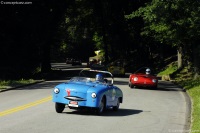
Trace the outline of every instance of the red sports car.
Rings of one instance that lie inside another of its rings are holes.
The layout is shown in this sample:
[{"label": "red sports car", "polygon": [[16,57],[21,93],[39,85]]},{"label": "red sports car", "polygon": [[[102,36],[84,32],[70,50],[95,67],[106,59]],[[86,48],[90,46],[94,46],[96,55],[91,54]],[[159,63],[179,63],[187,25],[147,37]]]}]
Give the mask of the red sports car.
[{"label": "red sports car", "polygon": [[129,84],[128,84],[130,88],[137,87],[146,87],[157,88],[158,83],[158,79],[157,79],[156,75],[155,75],[151,73],[151,69],[147,67],[143,67],[141,68],[134,73],[132,74],[130,74],[129,79]]}]

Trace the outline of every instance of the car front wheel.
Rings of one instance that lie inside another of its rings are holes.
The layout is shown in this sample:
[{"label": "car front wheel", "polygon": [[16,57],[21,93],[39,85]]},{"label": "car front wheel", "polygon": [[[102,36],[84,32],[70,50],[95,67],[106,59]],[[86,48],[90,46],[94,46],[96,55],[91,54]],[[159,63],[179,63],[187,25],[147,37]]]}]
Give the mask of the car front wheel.
[{"label": "car front wheel", "polygon": [[62,113],[65,107],[65,104],[59,103],[55,103],[55,108],[57,113]]},{"label": "car front wheel", "polygon": [[96,111],[97,115],[101,115],[103,113],[105,105],[105,98],[102,98],[100,103],[99,106]]},{"label": "car front wheel", "polygon": [[131,82],[130,80],[129,83],[130,84],[128,84],[130,88],[133,88],[134,86]]}]

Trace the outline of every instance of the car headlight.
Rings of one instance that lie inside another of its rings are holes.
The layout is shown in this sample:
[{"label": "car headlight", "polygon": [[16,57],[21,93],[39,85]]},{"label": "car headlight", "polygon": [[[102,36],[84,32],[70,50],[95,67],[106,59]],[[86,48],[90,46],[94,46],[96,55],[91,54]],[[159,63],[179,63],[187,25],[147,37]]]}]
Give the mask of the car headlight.
[{"label": "car headlight", "polygon": [[93,92],[91,95],[92,98],[96,98],[96,93]]},{"label": "car headlight", "polygon": [[58,88],[54,88],[54,93],[58,94],[60,91]]},{"label": "car headlight", "polygon": [[152,79],[152,82],[155,83],[157,82],[157,79]]},{"label": "car headlight", "polygon": [[134,81],[138,81],[138,78],[136,77],[133,78]]}]

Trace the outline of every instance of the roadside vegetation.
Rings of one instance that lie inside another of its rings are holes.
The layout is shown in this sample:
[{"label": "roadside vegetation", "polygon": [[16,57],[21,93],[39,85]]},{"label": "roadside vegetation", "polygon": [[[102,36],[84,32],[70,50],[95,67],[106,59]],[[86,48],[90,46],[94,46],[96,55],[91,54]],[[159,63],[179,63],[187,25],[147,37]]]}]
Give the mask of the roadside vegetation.
[{"label": "roadside vegetation", "polygon": [[191,99],[192,104],[191,119],[191,132],[200,132],[200,97],[200,78],[196,78],[196,79],[193,78],[193,74],[186,69],[188,68],[184,68],[180,70],[177,70],[177,64],[173,62],[173,63],[170,64],[162,71],[157,75],[170,75],[171,79],[172,80],[177,84],[184,88],[189,95]]},{"label": "roadside vegetation", "polygon": [[179,74],[179,79],[177,76],[175,82],[180,85],[186,89],[186,91],[189,95],[191,99],[192,103],[192,117],[191,121],[192,123],[191,127],[191,131],[196,131],[200,132],[200,103],[199,105],[200,101],[200,78],[194,79],[188,77],[183,75]]},{"label": "roadside vegetation", "polygon": [[0,80],[0,90],[8,89],[14,87],[18,87],[19,86],[31,84],[37,82],[36,80],[30,79],[21,79],[19,80]]}]

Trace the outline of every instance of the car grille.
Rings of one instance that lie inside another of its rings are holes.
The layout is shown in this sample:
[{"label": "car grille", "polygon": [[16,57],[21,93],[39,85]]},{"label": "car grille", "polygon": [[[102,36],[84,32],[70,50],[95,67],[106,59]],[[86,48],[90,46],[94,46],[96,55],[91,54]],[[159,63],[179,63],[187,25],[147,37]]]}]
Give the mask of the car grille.
[{"label": "car grille", "polygon": [[86,99],[80,98],[82,97],[72,96],[66,96],[65,98],[72,101],[86,101]]}]

